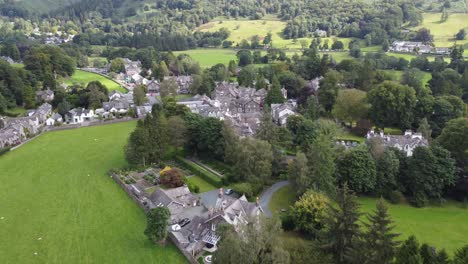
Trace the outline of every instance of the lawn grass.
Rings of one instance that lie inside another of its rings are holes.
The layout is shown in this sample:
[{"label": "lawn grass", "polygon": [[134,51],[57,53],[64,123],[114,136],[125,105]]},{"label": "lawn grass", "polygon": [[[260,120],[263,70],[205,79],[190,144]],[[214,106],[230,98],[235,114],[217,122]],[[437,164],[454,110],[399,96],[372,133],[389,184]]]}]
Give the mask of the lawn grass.
[{"label": "lawn grass", "polygon": [[450,14],[446,22],[441,23],[440,19],[441,17],[441,13],[423,13],[423,23],[417,27],[413,28],[415,30],[424,27],[429,29],[434,36],[434,43],[436,47],[451,47],[455,42],[458,44],[464,44],[468,43],[468,38],[464,40],[456,40],[454,36],[461,28],[468,27],[468,14],[459,13],[455,14]]},{"label": "lawn grass", "polygon": [[98,81],[105,85],[109,91],[117,90],[118,91],[122,92],[126,92],[126,89],[125,89],[116,82],[110,79],[98,74],[84,71],[77,69],[73,75],[64,82],[68,85],[79,84],[86,86],[89,82],[94,81]]},{"label": "lawn grass", "polygon": [[220,63],[227,65],[231,60],[237,60],[236,51],[232,49],[191,49],[193,50],[179,51],[174,52],[175,55],[183,54],[187,54],[196,61],[198,61],[201,67],[204,68],[210,67]]},{"label": "lawn grass", "polygon": [[123,156],[123,147],[130,132],[135,128],[135,121],[116,124],[47,133],[17,149],[0,157],[1,178],[0,193],[0,258],[2,263],[186,263],[185,259],[171,243],[164,247],[155,245],[149,241],[143,233],[146,225],[145,214],[107,174],[108,169],[127,165]]},{"label": "lawn grass", "polygon": [[[402,240],[411,235],[415,235],[421,243],[428,243],[438,249],[444,248],[451,254],[457,249],[468,244],[468,209],[462,208],[460,203],[450,202],[442,207],[436,207],[430,206],[423,208],[415,208],[405,204],[393,205],[389,205],[389,211],[397,227],[396,231],[401,233],[400,239]],[[362,212],[370,212],[375,209],[376,199],[374,198],[361,197],[359,200],[362,206]]]},{"label": "lawn grass", "polygon": [[[260,20],[228,20],[222,17],[219,17],[208,23],[202,25],[196,29],[196,31],[205,32],[215,32],[222,28],[225,28],[229,30],[230,34],[227,40],[234,42],[234,45],[239,44],[242,40],[246,40],[250,42],[253,36],[258,35],[260,38],[260,42],[262,42],[264,37],[270,32],[272,35],[272,47],[283,49],[297,49],[302,48],[301,41],[307,41],[307,46],[311,44],[311,38],[299,38],[295,40],[291,39],[284,39],[282,32],[286,26],[286,22],[282,21],[275,17],[267,16]],[[352,38],[342,38],[333,36],[326,38],[322,38],[322,43],[329,42],[329,46],[338,40],[343,42],[345,49],[347,49],[348,45]]]},{"label": "lawn grass", "polygon": [[211,184],[207,182],[199,176],[193,176],[189,178],[188,177],[187,182],[197,185],[200,189],[200,193],[202,193],[207,192],[212,190],[217,189],[216,187]]},{"label": "lawn grass", "polygon": [[[389,204],[389,212],[395,222],[397,232],[401,234],[400,241],[411,235],[415,235],[421,243],[427,243],[439,249],[445,248],[451,255],[457,249],[468,244],[468,213],[468,209],[462,207],[461,203],[451,201],[441,207],[431,206],[423,208],[416,208],[406,204],[399,204],[397,205]],[[290,185],[284,187],[274,194],[269,205],[269,209],[275,214],[283,208],[287,208],[295,202],[295,194]],[[359,197],[359,201],[361,205],[361,211],[364,213],[372,212],[378,199],[366,197]],[[361,220],[366,220],[365,216]]]},{"label": "lawn grass", "polygon": [[289,210],[289,207],[294,204],[295,200],[296,202],[296,197],[291,185],[286,185],[288,186],[283,187],[273,194],[269,205],[269,208],[273,215],[278,215],[281,213],[281,209],[284,209]]},{"label": "lawn grass", "polygon": [[20,116],[25,114],[26,113],[26,109],[22,107],[14,107],[16,108],[8,109],[6,112],[7,115],[12,116]]},{"label": "lawn grass", "polygon": [[349,132],[345,132],[335,138],[338,140],[343,141],[355,141],[359,143],[364,143],[365,139],[364,137],[360,137],[353,134]]}]

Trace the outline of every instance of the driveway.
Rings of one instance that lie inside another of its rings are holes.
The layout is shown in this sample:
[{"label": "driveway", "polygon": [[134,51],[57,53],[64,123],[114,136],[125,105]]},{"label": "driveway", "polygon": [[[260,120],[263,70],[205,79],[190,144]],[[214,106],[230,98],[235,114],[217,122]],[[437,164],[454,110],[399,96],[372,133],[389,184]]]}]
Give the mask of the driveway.
[{"label": "driveway", "polygon": [[283,187],[288,185],[290,183],[287,180],[276,183],[267,189],[263,191],[259,198],[260,202],[260,204],[264,212],[264,213],[267,217],[271,217],[272,213],[269,209],[269,204],[273,194],[277,191]]}]

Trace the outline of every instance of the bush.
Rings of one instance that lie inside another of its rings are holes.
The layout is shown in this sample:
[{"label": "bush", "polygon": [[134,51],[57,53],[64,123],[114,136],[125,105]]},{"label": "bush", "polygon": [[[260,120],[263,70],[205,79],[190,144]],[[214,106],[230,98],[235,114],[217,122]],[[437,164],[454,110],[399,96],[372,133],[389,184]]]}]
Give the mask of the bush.
[{"label": "bush", "polygon": [[404,201],[405,198],[403,194],[399,191],[395,190],[396,191],[392,191],[387,195],[386,195],[388,200],[393,204],[398,204]]},{"label": "bush", "polygon": [[193,173],[199,176],[204,180],[218,188],[222,186],[222,179],[213,174],[199,166],[193,162],[183,158],[176,156],[175,159],[183,166],[189,170]]},{"label": "bush", "polygon": [[10,147],[5,147],[7,148],[0,148],[0,156],[1,156],[6,153],[10,151]]},{"label": "bush", "polygon": [[171,169],[162,173],[160,177],[160,183],[164,185],[171,188],[181,187],[184,183],[184,177],[183,172],[177,169]]},{"label": "bush", "polygon": [[282,224],[282,227],[284,231],[291,231],[295,229],[295,226],[294,221],[290,213],[285,213],[280,216]]},{"label": "bush", "polygon": [[186,181],[187,186],[191,192],[198,193],[200,192],[200,187],[197,185],[189,181]]},{"label": "bush", "polygon": [[247,198],[249,198],[253,197],[255,193],[254,190],[253,186],[249,183],[237,183],[231,186],[231,188],[236,192],[240,194],[244,194]]},{"label": "bush", "polygon": [[428,199],[426,195],[422,193],[416,193],[410,200],[410,202],[413,206],[421,208],[422,207],[426,206],[428,202]]}]

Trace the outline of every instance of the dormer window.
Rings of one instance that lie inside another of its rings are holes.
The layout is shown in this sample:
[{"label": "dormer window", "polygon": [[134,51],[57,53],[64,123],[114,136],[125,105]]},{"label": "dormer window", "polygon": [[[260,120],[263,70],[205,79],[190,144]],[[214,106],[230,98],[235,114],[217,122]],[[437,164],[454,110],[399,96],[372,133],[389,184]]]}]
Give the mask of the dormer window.
[{"label": "dormer window", "polygon": [[212,223],[211,228],[212,231],[216,231],[216,224]]}]

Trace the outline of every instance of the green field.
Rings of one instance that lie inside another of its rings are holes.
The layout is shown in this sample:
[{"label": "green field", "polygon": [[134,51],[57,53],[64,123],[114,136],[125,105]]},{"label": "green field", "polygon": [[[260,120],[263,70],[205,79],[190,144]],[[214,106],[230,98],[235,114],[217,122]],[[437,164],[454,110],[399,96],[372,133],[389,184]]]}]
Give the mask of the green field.
[{"label": "green field", "polygon": [[84,71],[77,69],[73,75],[68,79],[64,82],[68,85],[79,84],[86,86],[89,82],[94,81],[98,81],[105,85],[109,91],[117,90],[118,91],[122,92],[126,92],[126,89],[125,89],[116,82],[112,80],[101,75],[89,72]]},{"label": "green field", "polygon": [[[397,205],[389,204],[389,211],[396,225],[396,231],[401,233],[401,240],[411,235],[415,235],[421,243],[427,243],[439,249],[445,248],[449,253],[453,253],[457,249],[468,244],[468,237],[465,235],[468,234],[468,209],[462,207],[462,203],[451,202],[441,207],[437,207],[431,206],[423,208],[415,208],[405,204],[401,204]],[[269,207],[272,212],[276,212],[293,204],[295,195],[290,187],[286,186],[281,189],[273,195]],[[368,213],[375,209],[376,198],[360,197],[359,200],[362,206],[360,211]]]},{"label": "green field", "polygon": [[[278,18],[271,16],[267,16],[263,19],[259,20],[227,20],[223,18],[217,18],[210,22],[202,25],[196,29],[196,31],[205,32],[215,32],[222,28],[225,28],[229,30],[230,34],[227,40],[232,41],[237,44],[244,40],[250,41],[253,36],[258,35],[261,42],[268,33],[272,33],[272,46],[276,48],[289,49],[297,49],[301,48],[301,40],[307,41],[307,47],[311,42],[312,38],[300,38],[295,41],[292,39],[283,39],[282,32],[286,26],[286,22],[278,20]],[[330,46],[334,41],[339,40],[343,42],[346,49],[347,49],[349,42],[353,39],[349,38],[330,37],[328,38],[322,38],[322,43],[328,40]]]},{"label": "green field", "polygon": [[236,51],[232,49],[191,49],[193,50],[179,51],[173,53],[176,55],[183,54],[187,54],[191,56],[194,60],[199,62],[200,66],[204,68],[212,66],[219,63],[228,64],[232,60],[237,60]]},{"label": "green field", "polygon": [[461,28],[468,27],[468,14],[450,14],[448,20],[442,23],[440,21],[441,13],[423,13],[423,23],[419,26],[413,29],[415,30],[424,27],[429,29],[434,36],[434,43],[436,47],[451,47],[455,42],[458,44],[464,44],[468,43],[468,37],[464,40],[455,40],[454,36]]},{"label": "green field", "polygon": [[185,259],[174,246],[169,244],[164,248],[151,243],[143,233],[146,225],[145,214],[106,173],[110,168],[126,166],[123,156],[123,147],[129,134],[136,127],[134,122],[116,124],[47,133],[17,149],[0,157],[1,178],[0,193],[0,257],[3,263],[185,263]]}]

